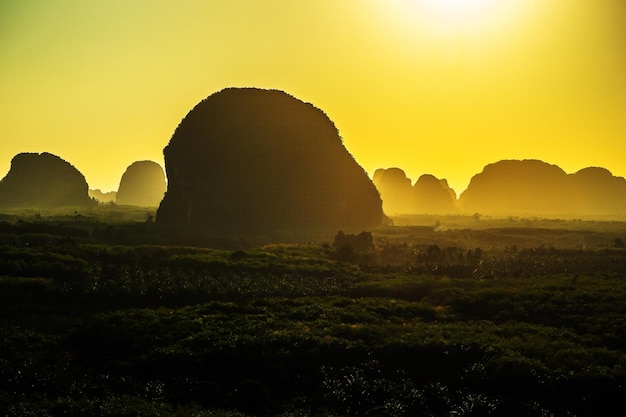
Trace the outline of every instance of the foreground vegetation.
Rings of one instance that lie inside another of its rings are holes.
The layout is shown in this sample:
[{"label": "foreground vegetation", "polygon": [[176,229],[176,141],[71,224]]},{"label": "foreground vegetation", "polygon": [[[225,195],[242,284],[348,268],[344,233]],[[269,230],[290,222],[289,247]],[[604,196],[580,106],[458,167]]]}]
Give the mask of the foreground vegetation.
[{"label": "foreground vegetation", "polygon": [[374,231],[375,252],[325,243],[217,249],[164,244],[143,221],[117,222],[77,213],[60,218],[33,213],[32,217],[8,216],[0,225],[0,409],[8,416],[352,416],[609,416],[620,407],[626,391],[626,252],[624,223],[563,222],[510,219],[491,228],[484,219],[468,218],[462,228],[447,228],[447,219],[426,219],[432,225],[392,227]]}]

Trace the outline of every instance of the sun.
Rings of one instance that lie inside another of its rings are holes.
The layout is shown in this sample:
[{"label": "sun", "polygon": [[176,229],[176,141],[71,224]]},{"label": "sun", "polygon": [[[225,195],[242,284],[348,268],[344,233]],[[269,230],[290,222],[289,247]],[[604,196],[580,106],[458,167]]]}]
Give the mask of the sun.
[{"label": "sun", "polygon": [[415,34],[424,33],[438,35],[442,33],[447,36],[451,33],[475,36],[491,36],[497,33],[501,34],[508,33],[526,19],[533,8],[532,4],[539,4],[542,0],[385,0],[384,4],[393,25],[401,22],[400,28],[408,28]]},{"label": "sun", "polygon": [[416,0],[416,5],[424,12],[439,18],[449,20],[461,20],[481,18],[489,14],[498,4],[498,0]]}]

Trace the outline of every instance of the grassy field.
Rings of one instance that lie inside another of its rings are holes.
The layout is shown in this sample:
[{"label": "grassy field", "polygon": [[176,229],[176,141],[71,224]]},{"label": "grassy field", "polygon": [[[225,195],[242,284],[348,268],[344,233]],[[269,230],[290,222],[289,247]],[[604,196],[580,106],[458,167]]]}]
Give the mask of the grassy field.
[{"label": "grassy field", "polygon": [[17,211],[0,214],[0,408],[6,416],[213,416],[613,416],[626,395],[626,222],[433,216],[393,219],[396,225],[372,231],[375,251],[335,246],[332,240],[302,244],[270,244],[239,248],[213,248],[169,243],[153,229],[154,210],[103,205],[94,210]]}]

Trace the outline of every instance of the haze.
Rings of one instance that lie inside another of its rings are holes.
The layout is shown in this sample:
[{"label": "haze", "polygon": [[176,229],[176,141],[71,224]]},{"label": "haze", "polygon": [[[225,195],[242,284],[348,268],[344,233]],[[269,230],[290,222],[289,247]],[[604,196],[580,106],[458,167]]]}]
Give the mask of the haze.
[{"label": "haze", "polygon": [[446,179],[459,195],[485,164],[504,159],[538,159],[557,164],[570,174],[588,166],[603,166],[617,176],[626,176],[626,19],[626,2],[619,0],[515,0],[496,2],[480,1],[481,7],[460,13],[434,9],[431,1],[290,1],[166,2],[132,1],[87,2],[70,0],[61,2],[3,2],[0,7],[0,178],[8,171],[11,158],[19,152],[50,152],[72,162],[85,176],[91,189],[116,190],[121,172],[135,160],[153,160],[163,165],[163,150],[184,114],[205,96],[229,86],[250,86],[283,90],[324,110],[337,126],[349,151],[371,176],[377,168],[401,167],[411,179],[426,173]]}]

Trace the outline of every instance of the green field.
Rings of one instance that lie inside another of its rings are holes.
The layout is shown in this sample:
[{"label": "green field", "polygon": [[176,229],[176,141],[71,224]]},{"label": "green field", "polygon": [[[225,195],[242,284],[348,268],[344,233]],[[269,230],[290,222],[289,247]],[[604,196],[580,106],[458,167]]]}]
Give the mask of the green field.
[{"label": "green field", "polygon": [[626,222],[438,216],[393,219],[397,225],[372,230],[376,251],[360,252],[351,247],[335,247],[332,240],[311,243],[247,245],[240,240],[210,242],[217,250],[169,240],[153,226],[154,210],[103,206],[91,211],[17,211],[0,214],[0,408],[6,416],[450,416],[614,416],[626,397]]}]

